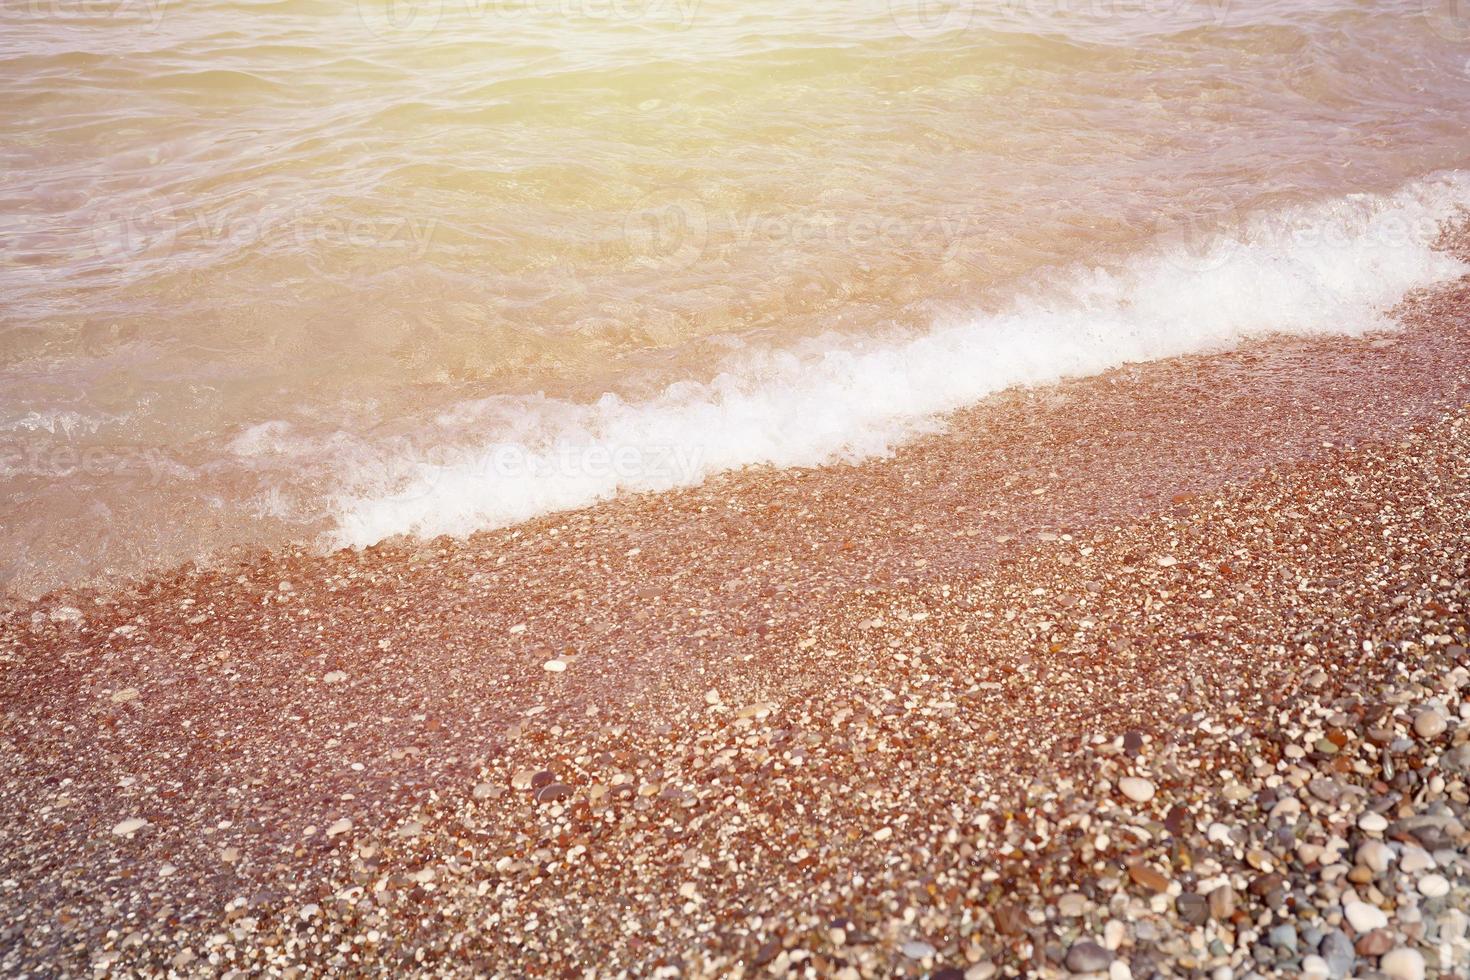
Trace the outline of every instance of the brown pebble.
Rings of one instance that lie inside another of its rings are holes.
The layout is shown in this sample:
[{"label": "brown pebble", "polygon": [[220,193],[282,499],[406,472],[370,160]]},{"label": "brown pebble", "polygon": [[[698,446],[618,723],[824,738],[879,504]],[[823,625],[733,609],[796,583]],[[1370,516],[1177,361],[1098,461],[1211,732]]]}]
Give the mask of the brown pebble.
[{"label": "brown pebble", "polygon": [[1228,885],[1220,885],[1209,893],[1208,899],[1211,916],[1217,920],[1228,920],[1234,913],[1236,906],[1236,897],[1233,888]]},{"label": "brown pebble", "polygon": [[1131,879],[1137,884],[1154,892],[1162,892],[1168,889],[1170,879],[1155,869],[1143,864],[1134,864],[1129,867],[1128,872]]}]

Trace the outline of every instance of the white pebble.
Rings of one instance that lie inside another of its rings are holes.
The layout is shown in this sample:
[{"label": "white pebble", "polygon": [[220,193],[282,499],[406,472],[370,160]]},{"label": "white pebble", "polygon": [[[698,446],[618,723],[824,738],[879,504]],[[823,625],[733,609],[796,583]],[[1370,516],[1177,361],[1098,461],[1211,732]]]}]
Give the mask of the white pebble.
[{"label": "white pebble", "polygon": [[1330,969],[1326,961],[1320,956],[1313,954],[1303,958],[1301,968],[1303,977],[1307,980],[1326,980],[1330,975]]},{"label": "white pebble", "polygon": [[1155,785],[1149,780],[1144,778],[1132,776],[1126,776],[1118,779],[1118,788],[1126,797],[1135,802],[1145,803],[1152,799],[1155,794]]},{"label": "white pebble", "polygon": [[1363,814],[1358,821],[1359,828],[1367,832],[1374,833],[1381,832],[1387,829],[1389,821],[1380,813],[1371,811]]},{"label": "white pebble", "polygon": [[118,836],[125,836],[140,830],[148,825],[148,821],[140,817],[135,817],[123,821],[114,826],[113,833]]},{"label": "white pebble", "polygon": [[1357,933],[1362,934],[1380,928],[1386,928],[1388,924],[1388,919],[1385,913],[1377,907],[1361,901],[1350,901],[1344,904],[1344,915]]},{"label": "white pebble", "polygon": [[1447,721],[1443,713],[1436,708],[1431,707],[1420,712],[1415,718],[1413,727],[1416,734],[1425,739],[1433,738],[1444,732],[1447,726]]},{"label": "white pebble", "polygon": [[1426,966],[1422,955],[1415,950],[1401,947],[1384,954],[1379,963],[1379,971],[1393,980],[1424,980]]},{"label": "white pebble", "polygon": [[1399,863],[1400,869],[1404,874],[1411,874],[1436,867],[1436,861],[1426,850],[1420,847],[1406,844],[1403,848]]},{"label": "white pebble", "polygon": [[567,664],[564,661],[557,659],[545,661],[542,666],[544,670],[551,673],[556,673],[565,672]]},{"label": "white pebble", "polygon": [[1393,858],[1392,852],[1386,844],[1378,840],[1369,840],[1360,845],[1356,853],[1356,862],[1371,869],[1376,874],[1380,874],[1386,871]]},{"label": "white pebble", "polygon": [[1442,897],[1450,892],[1450,886],[1446,878],[1439,874],[1432,873],[1426,875],[1419,880],[1418,887],[1420,893],[1429,898],[1435,898]]}]

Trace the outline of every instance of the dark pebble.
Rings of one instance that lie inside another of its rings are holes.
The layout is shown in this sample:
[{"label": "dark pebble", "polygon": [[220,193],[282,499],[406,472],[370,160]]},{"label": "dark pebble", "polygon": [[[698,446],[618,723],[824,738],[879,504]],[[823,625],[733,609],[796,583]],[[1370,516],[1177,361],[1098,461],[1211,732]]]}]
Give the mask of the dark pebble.
[{"label": "dark pebble", "polygon": [[536,794],[537,803],[546,803],[557,802],[569,798],[573,792],[573,788],[567,784],[559,783],[550,783],[540,788]]}]

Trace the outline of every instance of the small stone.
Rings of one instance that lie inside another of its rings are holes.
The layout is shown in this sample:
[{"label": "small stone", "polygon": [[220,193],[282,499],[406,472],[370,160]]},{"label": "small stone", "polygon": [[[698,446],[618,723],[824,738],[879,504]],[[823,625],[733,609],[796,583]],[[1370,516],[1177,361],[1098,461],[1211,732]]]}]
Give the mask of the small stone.
[{"label": "small stone", "polygon": [[1140,886],[1155,892],[1165,892],[1169,885],[1169,879],[1158,871],[1144,864],[1134,864],[1129,866],[1128,873],[1131,879]]},{"label": "small stone", "polygon": [[1369,840],[1360,845],[1356,853],[1356,863],[1370,869],[1376,874],[1381,874],[1386,871],[1393,858],[1392,852],[1386,844],[1378,840]]},{"label": "small stone", "polygon": [[1152,799],[1155,794],[1155,785],[1149,780],[1141,777],[1125,776],[1118,780],[1118,789],[1130,800],[1140,803],[1145,803]]},{"label": "small stone", "polygon": [[1227,884],[1222,884],[1210,892],[1207,897],[1210,913],[1216,920],[1226,920],[1233,915],[1236,905],[1236,898],[1233,888]]},{"label": "small stone", "polygon": [[1412,874],[1422,871],[1431,869],[1437,866],[1435,859],[1425,849],[1414,845],[1404,844],[1399,862],[1400,871],[1406,874]]},{"label": "small stone", "polygon": [[1057,904],[1058,913],[1063,917],[1070,918],[1079,917],[1084,914],[1089,904],[1087,897],[1078,892],[1068,892],[1060,897]]},{"label": "small stone", "polygon": [[543,804],[562,801],[570,797],[573,792],[573,788],[567,784],[554,782],[541,787],[536,794],[536,801]]},{"label": "small stone", "polygon": [[1319,953],[1327,964],[1329,976],[1334,980],[1341,980],[1351,972],[1356,961],[1356,955],[1352,943],[1340,929],[1334,929],[1324,936],[1319,946]]},{"label": "small stone", "polygon": [[1113,960],[1113,954],[1095,942],[1083,940],[1075,943],[1069,949],[1065,959],[1065,965],[1072,973],[1089,973],[1100,972],[1107,969]]},{"label": "small stone", "polygon": [[347,680],[348,676],[343,670],[333,670],[323,676],[323,682],[327,684],[338,684],[343,683]]},{"label": "small stone", "polygon": [[1388,927],[1388,920],[1386,914],[1377,907],[1361,901],[1349,901],[1343,905],[1344,915],[1357,933],[1362,934],[1376,929]]},{"label": "small stone", "polygon": [[232,846],[224,848],[221,852],[221,860],[227,864],[234,864],[239,860],[240,854],[238,848]]},{"label": "small stone", "polygon": [[1209,901],[1203,896],[1195,893],[1182,893],[1176,899],[1176,910],[1182,920],[1194,926],[1203,925],[1210,915]]},{"label": "small stone", "polygon": [[1386,929],[1375,929],[1359,937],[1355,947],[1357,953],[1362,956],[1373,957],[1380,956],[1392,948],[1394,944],[1394,939],[1391,933]]},{"label": "small stone", "polygon": [[1436,873],[1432,873],[1423,876],[1418,883],[1418,891],[1427,898],[1438,898],[1447,895],[1451,889],[1446,877]]},{"label": "small stone", "polygon": [[135,700],[139,698],[140,694],[139,689],[130,687],[114,692],[111,696],[112,703],[127,703]]},{"label": "small stone", "polygon": [[112,831],[114,835],[121,836],[126,836],[144,828],[148,825],[148,821],[140,817],[135,817],[123,821],[115,825]]},{"label": "small stone", "polygon": [[1382,814],[1374,811],[1364,812],[1358,821],[1358,827],[1365,832],[1374,833],[1380,833],[1387,829],[1388,821]]},{"label": "small stone", "polygon": [[1424,980],[1426,966],[1423,956],[1417,951],[1403,946],[1384,954],[1379,963],[1379,970],[1391,980]]},{"label": "small stone", "polygon": [[329,826],[325,832],[328,837],[334,837],[348,832],[352,827],[352,821],[348,818],[341,818]]},{"label": "small stone", "polygon": [[910,940],[902,945],[901,950],[904,956],[913,960],[921,960],[935,956],[937,951],[931,944],[920,940]]},{"label": "small stone", "polygon": [[564,660],[556,659],[552,659],[543,663],[543,669],[549,673],[560,673],[566,670],[567,665]]},{"label": "small stone", "polygon": [[1422,711],[1415,717],[1413,725],[1415,734],[1424,739],[1432,739],[1443,733],[1447,726],[1447,720],[1444,714],[1439,709],[1431,707]]},{"label": "small stone", "polygon": [[1285,950],[1294,956],[1297,952],[1298,946],[1298,935],[1295,927],[1289,924],[1282,924],[1269,929],[1267,940],[1271,947],[1280,950]]}]

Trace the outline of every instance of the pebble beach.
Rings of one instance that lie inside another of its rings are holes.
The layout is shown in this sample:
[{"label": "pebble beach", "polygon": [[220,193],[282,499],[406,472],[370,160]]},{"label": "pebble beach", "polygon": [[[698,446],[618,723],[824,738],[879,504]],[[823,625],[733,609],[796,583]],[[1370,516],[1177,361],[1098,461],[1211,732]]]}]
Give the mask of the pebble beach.
[{"label": "pebble beach", "polygon": [[[1336,365],[1281,388],[1281,371],[1323,356],[1308,340],[1117,372],[1050,392],[1009,394],[955,420],[951,431],[875,463],[799,473],[749,473],[683,494],[629,499],[472,540],[334,554],[267,553],[233,567],[195,568],[108,592],[61,593],[8,609],[0,629],[5,750],[0,763],[0,965],[8,975],[201,976],[996,976],[1424,977],[1465,975],[1470,888],[1470,659],[1467,655],[1470,414],[1458,295],[1451,289],[1408,309],[1402,333],[1334,346]],[[1208,403],[1242,409],[1171,443],[1169,429]]]}]

